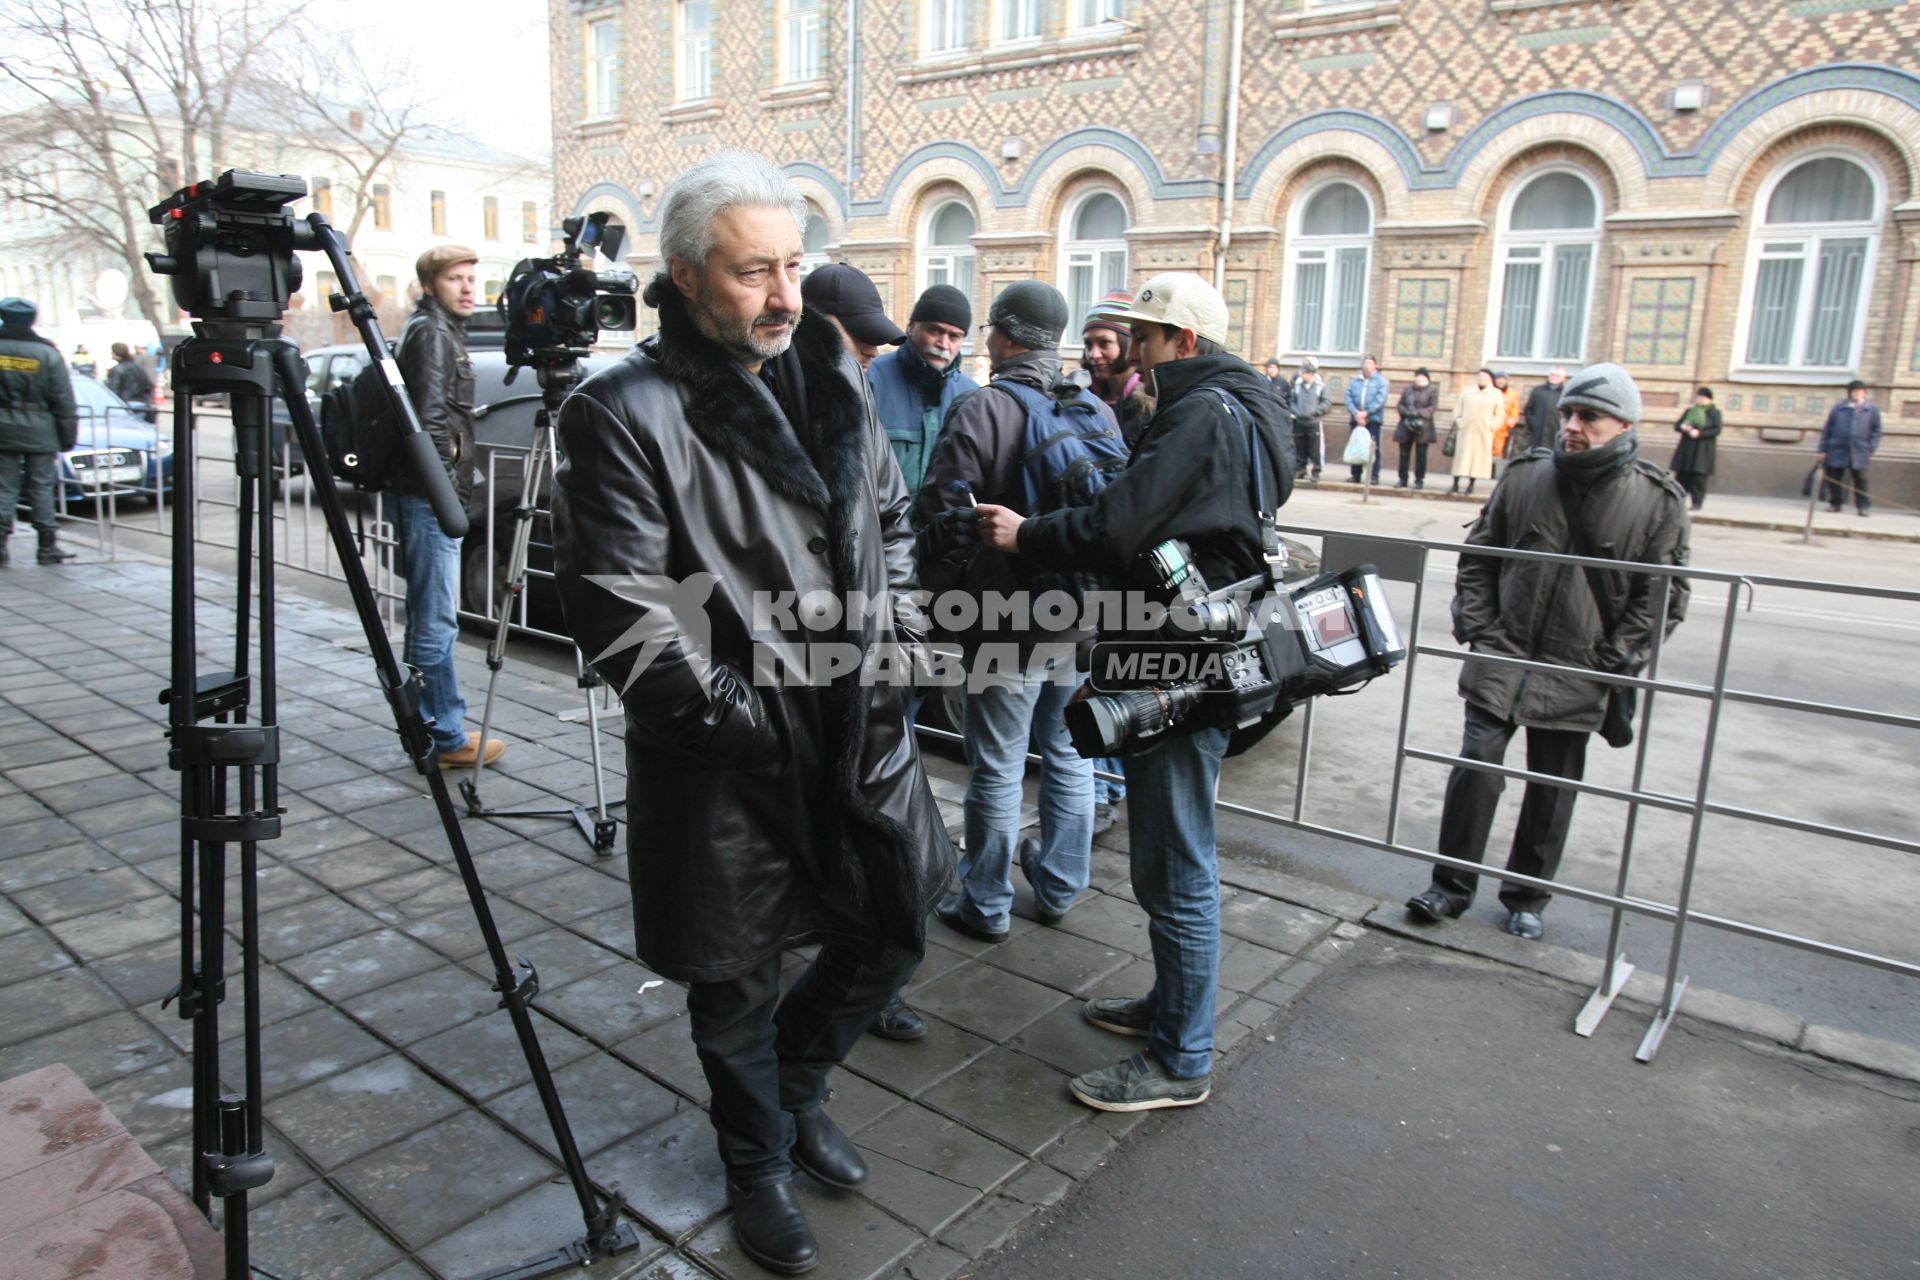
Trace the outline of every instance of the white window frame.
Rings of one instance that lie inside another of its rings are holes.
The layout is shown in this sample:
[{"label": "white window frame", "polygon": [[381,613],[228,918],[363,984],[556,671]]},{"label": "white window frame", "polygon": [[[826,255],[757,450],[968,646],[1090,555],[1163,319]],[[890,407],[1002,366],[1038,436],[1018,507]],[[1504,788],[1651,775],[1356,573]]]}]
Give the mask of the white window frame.
[{"label": "white window frame", "polygon": [[[972,302],[976,318],[983,316],[986,310],[979,295],[978,253],[971,244],[963,248],[955,245],[934,246],[931,242],[932,228],[939,215],[952,205],[959,205],[971,215],[974,221],[974,234],[979,235],[979,214],[970,201],[958,196],[946,196],[935,201],[921,219],[916,240],[916,295],[936,283],[955,284],[962,258],[969,278],[967,287],[962,288]],[[963,351],[972,352],[973,334],[970,330],[963,344]],[[939,279],[934,278],[936,269],[942,273]]]},{"label": "white window frame", "polygon": [[926,56],[939,57],[958,55],[965,52],[970,46],[971,0],[926,0],[923,12],[925,37],[923,46]]},{"label": "white window frame", "polygon": [[[675,98],[677,102],[701,101],[713,96],[712,65],[712,40],[715,0],[674,0],[674,76]],[[698,4],[706,11],[706,27],[698,31],[688,30],[687,11],[689,4]]]},{"label": "white window frame", "polygon": [[[1861,367],[1868,310],[1887,204],[1887,185],[1879,167],[1859,152],[1842,148],[1826,148],[1801,154],[1775,168],[1756,195],[1733,352],[1732,373],[1766,381],[1823,385],[1854,375]],[[1768,224],[1763,220],[1778,186],[1802,165],[1823,158],[1838,158],[1858,166],[1867,174],[1874,190],[1874,218],[1870,221],[1839,223]],[[1806,345],[1811,335],[1821,241],[1861,239],[1867,240],[1847,362],[1843,365],[1812,366],[1803,362]],[[1802,274],[1788,364],[1766,365],[1748,361],[1748,351],[1761,265],[1764,259],[1797,256],[1810,265]],[[1770,247],[1799,241],[1799,253],[1789,254]]]},{"label": "white window frame", "polygon": [[[1607,211],[1601,191],[1591,176],[1575,165],[1549,165],[1530,170],[1508,186],[1498,210],[1497,231],[1483,350],[1487,365],[1522,372],[1544,373],[1555,366],[1583,366],[1593,338],[1593,310],[1596,285],[1602,270],[1601,248]],[[1512,232],[1509,225],[1520,196],[1535,182],[1555,172],[1571,175],[1586,186],[1593,198],[1595,214],[1591,228]],[[1578,352],[1553,355],[1543,353],[1549,331],[1557,248],[1575,245],[1590,246],[1589,263],[1580,345]],[[1501,354],[1498,350],[1508,264],[1536,260],[1542,265],[1531,341],[1526,355]]]},{"label": "white window frame", "polygon": [[[1119,202],[1130,230],[1134,224],[1125,193],[1117,187],[1098,185],[1077,193],[1064,210],[1060,224],[1057,286],[1069,307],[1069,331],[1062,339],[1063,350],[1080,349],[1078,324],[1085,318],[1086,311],[1109,290],[1101,287],[1100,269],[1103,255],[1118,252],[1121,256],[1120,283],[1112,288],[1126,288],[1131,268],[1130,247],[1126,238],[1087,240],[1073,238],[1074,227],[1085,206],[1098,196],[1108,196]],[[1076,267],[1085,267],[1093,273],[1092,286],[1086,307],[1076,310],[1071,274]]]},{"label": "white window frame", "polygon": [[1125,21],[1126,0],[1071,0],[1072,12],[1071,27],[1077,32],[1097,30],[1121,24]]},{"label": "white window frame", "polygon": [[[1379,211],[1364,185],[1348,177],[1331,177],[1302,192],[1289,211],[1286,264],[1282,285],[1280,328],[1283,339],[1278,355],[1282,359],[1310,355],[1323,362],[1331,358],[1336,366],[1357,365],[1365,353],[1371,290],[1372,247]],[[1361,248],[1365,253],[1358,339],[1352,349],[1335,348],[1326,340],[1314,346],[1302,346],[1295,331],[1295,312],[1299,271],[1303,262],[1319,260],[1327,265],[1321,308],[1321,335],[1328,339],[1334,331],[1334,315],[1339,251]],[[1306,236],[1301,230],[1309,204],[1326,189],[1338,185],[1350,186],[1360,194],[1368,209],[1368,232],[1363,235]]]},{"label": "white window frame", "polygon": [[781,0],[781,83],[787,85],[807,83],[823,79],[825,72],[823,0]]},{"label": "white window frame", "polygon": [[[619,14],[590,18],[585,25],[586,81],[586,116],[589,120],[610,118],[619,115],[622,86],[622,39]],[[600,47],[601,37],[611,34],[612,48],[606,51]]]},{"label": "white window frame", "polygon": [[1044,33],[1046,0],[994,0],[994,44],[999,45],[1020,45],[1039,41]]}]

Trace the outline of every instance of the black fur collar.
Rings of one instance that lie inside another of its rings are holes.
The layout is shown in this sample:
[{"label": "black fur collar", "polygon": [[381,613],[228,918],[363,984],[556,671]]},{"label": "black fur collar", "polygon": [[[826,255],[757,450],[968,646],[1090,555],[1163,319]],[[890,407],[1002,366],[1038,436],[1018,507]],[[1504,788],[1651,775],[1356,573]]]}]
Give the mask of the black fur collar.
[{"label": "black fur collar", "polygon": [[866,430],[864,398],[849,376],[851,367],[836,329],[827,317],[809,308],[796,326],[790,352],[774,361],[777,378],[799,381],[796,399],[806,406],[807,429],[796,435],[765,386],[725,351],[699,331],[678,290],[663,272],[648,289],[647,297],[659,310],[660,334],[647,348],[669,379],[688,387],[688,427],[712,448],[744,458],[783,496],[833,515],[865,497]]}]

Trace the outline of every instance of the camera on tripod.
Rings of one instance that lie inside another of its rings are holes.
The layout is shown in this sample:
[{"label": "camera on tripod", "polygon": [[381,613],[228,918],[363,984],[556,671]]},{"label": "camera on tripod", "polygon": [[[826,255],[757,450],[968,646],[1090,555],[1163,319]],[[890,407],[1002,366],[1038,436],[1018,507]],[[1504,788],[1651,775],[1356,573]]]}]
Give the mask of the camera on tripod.
[{"label": "camera on tripod", "polygon": [[565,238],[563,252],[545,259],[523,259],[515,266],[497,304],[505,323],[505,354],[510,367],[564,363],[586,356],[599,338],[600,331],[631,331],[636,327],[638,282],[633,273],[622,270],[597,271],[586,265],[596,251],[617,262],[625,229],[605,211],[563,220]]},{"label": "camera on tripod", "polygon": [[1089,759],[1129,754],[1154,746],[1166,736],[1208,727],[1242,730],[1281,719],[1293,706],[1314,696],[1353,691],[1402,662],[1406,652],[1373,566],[1364,565],[1290,585],[1277,585],[1267,572],[1210,591],[1183,543],[1169,539],[1141,555],[1137,574],[1146,590],[1166,601],[1165,618],[1152,638],[1103,641],[1094,645],[1089,696],[1066,707],[1065,721],[1076,752]]}]

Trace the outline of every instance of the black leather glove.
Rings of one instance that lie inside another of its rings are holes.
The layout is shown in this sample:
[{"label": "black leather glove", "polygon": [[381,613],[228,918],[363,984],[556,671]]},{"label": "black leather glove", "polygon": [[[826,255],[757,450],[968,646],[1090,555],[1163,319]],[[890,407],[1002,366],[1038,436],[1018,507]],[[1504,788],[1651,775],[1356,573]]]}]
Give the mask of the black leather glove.
[{"label": "black leather glove", "polygon": [[778,762],[781,756],[779,737],[769,721],[765,707],[758,693],[742,675],[725,664],[716,663],[710,672],[711,697],[705,719],[713,727],[702,752],[711,764],[746,769],[763,768]]},{"label": "black leather glove", "polygon": [[980,547],[977,523],[977,510],[971,506],[952,508],[941,513],[926,524],[915,538],[915,555],[918,562],[924,564],[937,561],[956,567],[964,564]]}]

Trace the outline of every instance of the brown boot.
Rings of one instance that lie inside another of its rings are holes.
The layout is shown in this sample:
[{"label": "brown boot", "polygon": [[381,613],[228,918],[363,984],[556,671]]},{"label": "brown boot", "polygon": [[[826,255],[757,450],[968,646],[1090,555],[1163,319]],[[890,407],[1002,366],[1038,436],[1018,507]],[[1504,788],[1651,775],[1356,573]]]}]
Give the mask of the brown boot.
[{"label": "brown boot", "polygon": [[[479,733],[468,733],[465,746],[448,751],[438,753],[438,766],[443,769],[474,767],[479,760]],[[485,748],[485,762],[489,767],[504,755],[505,743],[498,739],[488,738]]]}]

